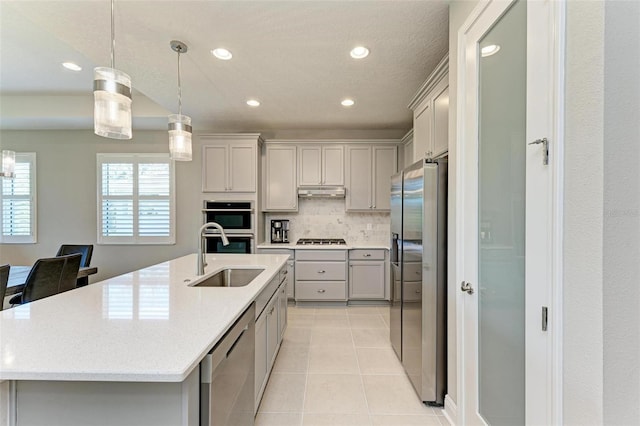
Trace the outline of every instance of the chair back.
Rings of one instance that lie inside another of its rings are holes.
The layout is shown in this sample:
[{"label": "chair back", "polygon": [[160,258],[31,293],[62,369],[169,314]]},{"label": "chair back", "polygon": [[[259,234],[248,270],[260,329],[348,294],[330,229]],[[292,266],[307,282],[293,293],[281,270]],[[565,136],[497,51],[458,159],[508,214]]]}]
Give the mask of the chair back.
[{"label": "chair back", "polygon": [[0,312],[2,309],[4,304],[4,300],[6,293],[10,269],[10,264],[0,266]]},{"label": "chair back", "polygon": [[[68,255],[71,254],[80,253],[82,257],[80,265],[82,267],[89,267],[90,265],[92,254],[93,249],[93,245],[74,245],[62,244],[59,249],[56,256]],[[77,279],[75,286],[79,287],[88,285],[88,277],[85,276]]]},{"label": "chair back", "polygon": [[64,244],[60,246],[56,256],[60,256],[78,253],[82,255],[80,266],[82,267],[86,267],[90,266],[91,258],[92,257],[93,245],[68,245]]},{"label": "chair back", "polygon": [[59,257],[66,259],[62,271],[59,286],[58,293],[70,290],[76,288],[76,283],[79,269],[81,264],[82,256],[80,253],[77,253]]},{"label": "chair back", "polygon": [[20,303],[26,303],[56,294],[58,292],[63,269],[67,259],[66,257],[57,257],[53,258],[43,258],[36,261],[29,274],[26,280]]}]

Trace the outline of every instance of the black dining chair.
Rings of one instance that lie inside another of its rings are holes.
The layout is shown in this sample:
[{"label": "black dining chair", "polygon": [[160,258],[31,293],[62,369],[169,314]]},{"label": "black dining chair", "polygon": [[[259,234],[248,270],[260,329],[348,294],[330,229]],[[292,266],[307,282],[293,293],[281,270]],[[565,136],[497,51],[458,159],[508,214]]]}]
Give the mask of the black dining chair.
[{"label": "black dining chair", "polygon": [[[71,254],[80,253],[82,256],[80,267],[89,267],[92,257],[93,245],[72,245],[64,244],[60,246],[56,256],[68,255]],[[77,278],[76,287],[79,287],[88,285],[88,277],[80,277],[82,278]]]},{"label": "black dining chair", "polygon": [[0,312],[3,308],[4,302],[8,281],[10,269],[10,264],[0,266]]},{"label": "black dining chair", "polygon": [[76,283],[78,279],[78,273],[81,263],[82,258],[82,254],[77,253],[64,256],[58,256],[66,258],[66,261],[63,268],[60,280],[59,286],[58,293],[64,292],[76,288]]},{"label": "black dining chair", "polygon": [[[30,302],[54,295],[61,291],[61,284],[63,276],[63,272],[67,272],[67,281],[70,279],[71,271],[75,266],[75,277],[77,277],[81,255],[79,253],[65,256],[38,259],[30,271],[27,277],[23,291],[9,300],[10,305],[22,304]],[[70,259],[70,270],[65,271],[65,266]],[[64,285],[69,288],[69,283],[65,282]]]}]

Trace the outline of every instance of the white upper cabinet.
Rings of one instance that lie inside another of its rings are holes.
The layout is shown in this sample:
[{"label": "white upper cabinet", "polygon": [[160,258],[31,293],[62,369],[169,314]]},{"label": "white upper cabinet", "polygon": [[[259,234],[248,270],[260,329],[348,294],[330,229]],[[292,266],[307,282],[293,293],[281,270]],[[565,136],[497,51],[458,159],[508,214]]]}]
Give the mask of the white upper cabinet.
[{"label": "white upper cabinet", "polygon": [[352,211],[388,211],[390,207],[390,177],[397,172],[397,146],[357,145],[347,146],[346,160],[346,209]]},{"label": "white upper cabinet", "polygon": [[434,118],[433,125],[433,141],[432,145],[433,157],[437,157],[448,151],[448,128],[449,96],[448,77],[439,88],[443,89],[439,93],[437,89],[433,99]]},{"label": "white upper cabinet", "polygon": [[373,203],[372,208],[375,210],[390,211],[391,176],[397,172],[397,147],[381,146],[373,146],[373,185],[372,189],[373,195]]},{"label": "white upper cabinet", "polygon": [[299,177],[298,182],[299,186],[339,185],[344,185],[344,150],[343,146],[302,146],[298,145],[298,165]]},{"label": "white upper cabinet", "polygon": [[297,182],[297,168],[296,145],[271,145],[267,144],[265,149],[264,168],[263,211],[297,211],[298,207]]},{"label": "white upper cabinet", "polygon": [[203,142],[202,187],[202,192],[242,192],[255,193],[257,189],[258,161],[258,154],[261,141],[260,136],[256,134],[222,134],[218,135],[203,135],[201,138]]},{"label": "white upper cabinet", "polygon": [[448,153],[448,113],[449,109],[448,76],[448,55],[440,63],[421,87],[409,106],[414,112],[413,153],[413,160],[416,161],[421,158],[436,158]]}]

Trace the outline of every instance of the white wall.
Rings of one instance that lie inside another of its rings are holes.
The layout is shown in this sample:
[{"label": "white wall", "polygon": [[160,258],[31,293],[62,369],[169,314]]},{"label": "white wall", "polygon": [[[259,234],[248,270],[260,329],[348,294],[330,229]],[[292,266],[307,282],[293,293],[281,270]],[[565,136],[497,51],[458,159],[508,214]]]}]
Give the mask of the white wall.
[{"label": "white wall", "polygon": [[604,72],[604,342],[604,425],[640,425],[640,222],[640,2],[634,1],[605,3]]},{"label": "white wall", "polygon": [[196,251],[197,247],[197,229],[202,220],[201,210],[201,156],[198,142],[194,142],[194,161],[187,163],[176,162],[177,237],[175,245],[149,246],[95,245],[97,232],[96,223],[96,152],[168,152],[167,132],[135,131],[132,141],[118,141],[95,136],[92,131],[71,130],[67,131],[2,131],[0,135],[2,148],[23,152],[37,152],[37,232],[38,242],[34,244],[4,244],[0,246],[0,263],[30,265],[38,258],[54,256],[60,244],[94,244],[92,263],[100,271],[89,279],[93,282]]},{"label": "white wall", "polygon": [[567,4],[566,84],[565,168],[564,223],[564,305],[563,328],[564,342],[563,378],[564,386],[564,424],[569,425],[595,425],[603,423],[603,313],[602,309],[603,297],[603,220],[602,216],[603,196],[603,101],[604,63],[604,4],[600,2],[584,2],[572,1]]}]

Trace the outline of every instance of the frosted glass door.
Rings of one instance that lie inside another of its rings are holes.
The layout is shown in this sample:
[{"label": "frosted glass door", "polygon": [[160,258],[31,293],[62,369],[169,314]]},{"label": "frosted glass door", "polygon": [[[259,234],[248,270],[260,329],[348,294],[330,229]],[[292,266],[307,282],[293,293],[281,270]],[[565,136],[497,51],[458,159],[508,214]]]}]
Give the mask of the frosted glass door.
[{"label": "frosted glass door", "polygon": [[511,7],[480,40],[479,76],[478,157],[478,376],[478,404],[480,416],[490,425],[523,425],[525,421],[525,177],[526,117],[526,27],[526,1],[519,0]]}]

